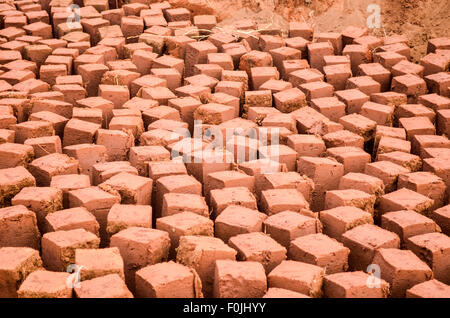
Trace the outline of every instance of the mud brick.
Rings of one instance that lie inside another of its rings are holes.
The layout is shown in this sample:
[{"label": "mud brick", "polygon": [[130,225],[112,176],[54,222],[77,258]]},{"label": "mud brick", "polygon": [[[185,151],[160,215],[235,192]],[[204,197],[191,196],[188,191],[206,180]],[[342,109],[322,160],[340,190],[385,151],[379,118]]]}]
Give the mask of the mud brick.
[{"label": "mud brick", "polygon": [[[187,127],[188,129],[188,124],[177,120],[164,119],[160,119],[148,125],[148,131],[159,129],[160,130],[165,130],[171,132],[169,136],[165,135],[164,138],[167,138],[177,141],[181,138],[180,136],[186,133]],[[182,134],[179,133],[182,132]]]},{"label": "mud brick", "polygon": [[308,155],[314,157],[319,157],[324,153],[326,149],[324,141],[320,138],[316,136],[303,134],[303,135],[295,134],[287,137],[287,146],[293,149],[297,152],[299,156],[306,156]]},{"label": "mud brick", "polygon": [[307,44],[309,60],[311,67],[311,68],[315,68],[321,71],[323,71],[323,67],[325,66],[325,63],[323,59],[324,56],[333,55],[334,53],[334,49],[330,42],[318,42],[316,43],[311,43]]},{"label": "mud brick", "polygon": [[430,39],[428,40],[427,53],[427,54],[436,52],[437,49],[450,49],[450,42],[448,37],[439,37],[441,38],[436,38]]},{"label": "mud brick", "polygon": [[292,260],[315,265],[326,268],[327,272],[332,273],[330,274],[346,271],[348,267],[348,257],[350,250],[335,240],[321,233],[311,234],[299,237],[291,241],[289,249],[289,256]]},{"label": "mud brick", "polygon": [[[166,47],[167,53],[177,58],[179,58],[184,59],[185,57],[186,47],[188,43],[197,42],[193,39],[187,36],[182,35],[180,36],[175,36],[167,37],[166,40]],[[206,59],[204,59],[204,55],[201,63],[205,63]],[[196,64],[198,63],[194,63],[192,65]]]},{"label": "mud brick", "polygon": [[32,104],[36,101],[39,100],[48,99],[46,100],[62,101],[64,100],[64,96],[61,92],[55,91],[49,91],[47,92],[39,92],[31,94],[30,95],[30,101]]},{"label": "mud brick", "polygon": [[44,137],[30,138],[24,141],[24,145],[28,145],[32,146],[34,150],[35,158],[41,157],[51,153],[62,153],[61,140],[59,136],[48,136]]},{"label": "mud brick", "polygon": [[358,71],[357,73],[361,76],[369,76],[374,80],[378,82],[381,86],[381,91],[385,91],[389,90],[391,81],[391,73],[379,63],[371,63],[367,64],[362,64],[358,66]]},{"label": "mud brick", "polygon": [[423,77],[424,67],[420,65],[413,63],[410,62],[406,60],[402,60],[396,64],[391,68],[391,72],[393,77],[398,76],[409,74],[418,75],[416,76]]},{"label": "mud brick", "polygon": [[315,82],[306,83],[299,86],[300,90],[306,95],[306,99],[309,101],[320,98],[328,97],[332,97],[334,91],[334,87],[331,85],[327,83],[319,81],[313,81]]},{"label": "mud brick", "polygon": [[170,161],[170,154],[168,150],[161,146],[140,146],[138,147],[131,147],[129,154],[129,160],[132,166],[136,168],[141,176],[148,176],[148,170],[147,163],[153,161]]},{"label": "mud brick", "polygon": [[361,109],[361,115],[374,121],[379,125],[392,126],[394,121],[394,112],[395,108],[392,106],[380,104],[368,101],[369,102],[364,103]]},{"label": "mud brick", "polygon": [[233,205],[226,208],[215,220],[215,236],[226,242],[228,242],[230,238],[240,234],[258,232],[262,232],[263,221],[266,219],[267,215],[254,210]]},{"label": "mud brick", "polygon": [[256,123],[259,123],[263,121],[266,116],[273,113],[280,113],[280,111],[275,108],[269,107],[249,107],[247,113],[247,119],[252,121]]},{"label": "mud brick", "polygon": [[17,167],[0,169],[0,193],[2,194],[0,198],[0,207],[4,207],[10,205],[10,200],[25,187],[31,187],[36,186],[35,178],[23,167],[19,166]]},{"label": "mud brick", "polygon": [[42,238],[42,258],[46,268],[57,271],[62,271],[66,270],[68,265],[75,263],[75,250],[79,248],[98,248],[100,240],[94,234],[83,229],[73,229],[75,230],[50,232],[45,234]]},{"label": "mud brick", "polygon": [[406,140],[406,132],[404,128],[386,127],[388,126],[377,125],[375,133],[374,149],[376,149],[381,138],[384,137],[388,137]]},{"label": "mud brick", "polygon": [[193,85],[186,85],[175,89],[175,94],[179,97],[193,97],[199,99],[199,100],[205,96],[207,96],[211,93],[211,89],[209,87],[205,87]]},{"label": "mud brick", "polygon": [[[219,239],[217,238],[205,236],[182,236],[180,239],[177,255],[177,262],[187,266],[193,267],[198,274],[202,281],[202,289],[205,296],[212,296],[213,290],[215,264],[217,260],[235,260],[236,251],[228,246]],[[262,266],[259,265],[260,270],[263,271]]]},{"label": "mud brick", "polygon": [[98,43],[100,39],[100,36],[99,29],[103,27],[111,25],[109,21],[98,17],[90,19],[82,18],[80,21],[84,31],[88,34],[90,35],[90,39],[92,44],[94,45]]},{"label": "mud brick", "polygon": [[17,294],[19,298],[34,298],[38,297],[49,298],[72,298],[72,288],[67,287],[66,280],[70,279],[70,273],[64,272],[57,272],[42,270],[36,270],[28,275],[18,290]]},{"label": "mud brick", "polygon": [[438,176],[443,179],[447,186],[448,187],[450,183],[450,178],[448,177],[449,165],[450,161],[446,159],[448,158],[442,157],[444,158],[430,158],[424,159],[423,164],[423,170],[426,171],[432,172]]},{"label": "mud brick", "polygon": [[89,211],[84,208],[80,207],[81,208],[75,208],[57,211],[49,214],[45,217],[45,221],[43,231],[43,233],[58,231],[67,231],[77,229],[83,229],[96,235],[97,237],[99,234],[99,225],[95,218]]},{"label": "mud brick", "polygon": [[204,198],[199,195],[194,194],[182,193],[166,193],[163,197],[163,202],[161,216],[168,216],[184,212],[190,212],[198,214],[202,216],[209,217],[209,211],[208,207]]},{"label": "mud brick", "polygon": [[[214,89],[219,82],[216,78],[203,74],[197,74],[199,75],[195,75],[188,77],[187,76],[184,80],[184,85],[200,86],[205,87],[209,87],[210,89]],[[236,83],[242,85],[242,84],[237,82],[233,82],[231,83]]]},{"label": "mud brick", "polygon": [[[328,158],[321,158],[304,156],[300,158],[297,164],[298,166],[298,172],[307,176],[312,179],[315,185],[315,188],[312,195],[312,200],[311,209],[314,211],[322,210],[324,203],[324,197],[327,190],[337,189],[339,179],[344,173],[344,166],[336,161]],[[334,177],[339,176],[335,179],[330,177],[332,174]]]},{"label": "mud brick", "polygon": [[376,196],[359,190],[353,189],[346,189],[344,190],[335,190],[327,191],[325,197],[325,208],[330,209],[342,206],[353,206],[359,208],[372,214],[374,214],[374,207]]},{"label": "mud brick", "polygon": [[410,58],[410,48],[408,44],[401,42],[397,42],[399,43],[394,43],[385,45],[378,48],[380,52],[392,52],[397,53],[406,57],[407,60],[411,59]]},{"label": "mud brick", "polygon": [[102,54],[87,54],[87,48],[84,52],[74,59],[74,69],[78,72],[79,65],[80,66],[84,64],[105,64],[105,56]]},{"label": "mud brick", "polygon": [[424,74],[422,75],[426,76],[442,72],[445,72],[448,67],[448,57],[445,56],[441,54],[430,53],[422,58],[419,63],[424,67]]},{"label": "mud brick", "polygon": [[[390,71],[392,70],[392,68],[401,62],[405,62],[409,63],[407,59],[404,55],[399,54],[395,52],[376,52],[378,53],[374,53],[373,57],[375,63],[378,63]],[[422,74],[423,76],[423,72],[422,70]],[[403,75],[405,74],[400,74]]]},{"label": "mud brick", "polygon": [[311,201],[312,192],[314,187],[312,180],[295,172],[271,172],[273,173],[264,174],[261,178],[259,188],[260,190],[279,189],[295,189],[301,193],[305,199],[309,202]]},{"label": "mud brick", "polygon": [[200,42],[190,42],[186,44],[185,51],[186,56],[185,61],[186,59],[185,68],[185,76],[189,76],[193,75],[193,68],[195,64],[203,64],[207,62],[207,55],[210,53],[217,53],[218,51],[217,47],[209,41],[202,41]]},{"label": "mud brick", "polygon": [[371,51],[375,50],[376,48],[383,45],[384,43],[383,39],[381,39],[375,36],[369,35],[365,35],[354,39],[353,42],[355,44],[364,45],[368,47]]},{"label": "mud brick", "polygon": [[149,177],[155,181],[160,178],[166,176],[174,175],[187,174],[186,168],[183,162],[169,161],[154,161],[154,162],[148,162]]},{"label": "mud brick", "polygon": [[64,101],[67,103],[74,105],[76,101],[82,99],[86,97],[86,91],[81,85],[71,84],[66,84],[64,85],[54,85],[53,88],[54,91],[58,91],[64,94]]},{"label": "mud brick", "polygon": [[15,16],[8,16],[4,17],[4,27],[7,28],[12,27],[21,28],[27,24],[27,17],[22,15],[19,15]]},{"label": "mud brick", "polygon": [[425,81],[426,81],[430,93],[435,93],[443,96],[443,97],[447,96],[448,98],[450,95],[450,76],[445,72],[439,72],[441,73],[432,74],[425,77]]},{"label": "mud brick", "polygon": [[128,43],[132,43],[137,42],[137,38],[144,30],[144,22],[143,18],[134,16],[123,16],[121,19],[121,29],[126,39],[127,44]]},{"label": "mud brick", "polygon": [[207,124],[211,124],[216,125],[225,122],[225,121],[233,119],[235,111],[233,107],[228,106],[214,103],[205,104],[197,107],[194,113],[194,120],[199,120],[203,122],[201,123]]},{"label": "mud brick", "polygon": [[442,233],[432,232],[409,237],[406,241],[407,248],[416,254],[420,259],[428,264],[432,270],[434,275],[434,278],[446,284],[450,282],[448,275],[448,269],[450,265],[449,257],[450,251],[450,240],[448,236]]},{"label": "mud brick", "polygon": [[368,35],[369,31],[368,29],[364,27],[354,26],[348,26],[347,28],[342,31],[342,35],[343,45],[345,46],[354,43],[354,40],[361,37]]},{"label": "mud brick", "polygon": [[121,202],[124,204],[138,204],[145,205],[151,203],[152,181],[151,179],[139,176],[125,172],[113,176],[107,180],[103,183],[98,186],[105,190],[110,189],[110,188],[115,190],[120,194],[121,198]]},{"label": "mud brick", "polygon": [[[133,298],[133,294],[129,291],[123,279],[120,275],[116,274],[111,274],[102,276],[81,282],[79,287],[74,288],[74,291],[77,298],[105,298],[103,297],[112,298]],[[107,290],[104,289],[104,286],[108,286]]]},{"label": "mud brick", "polygon": [[15,85],[26,80],[30,79],[35,78],[35,74],[31,71],[27,70],[12,70],[4,73],[0,75],[0,79],[5,81],[9,83],[11,85]]},{"label": "mud brick", "polygon": [[108,69],[105,65],[101,64],[85,64],[78,67],[78,73],[82,76],[83,82],[86,88],[87,94],[89,96],[97,96],[98,91],[100,82],[104,73],[108,71]]},{"label": "mud brick", "polygon": [[177,88],[181,86],[181,75],[176,69],[170,68],[155,68],[150,70],[150,74],[151,74],[167,81],[167,86],[170,90],[174,91]]},{"label": "mud brick", "polygon": [[120,25],[121,18],[124,14],[124,11],[118,8],[117,9],[113,9],[101,11],[101,17],[104,19],[109,21],[111,26],[116,25]]},{"label": "mud brick", "polygon": [[[253,233],[240,234],[230,238],[229,240],[229,244],[232,248],[236,249],[238,253],[237,256],[238,260],[245,261],[255,261],[261,263],[267,273],[279,265],[282,261],[286,259],[286,248],[285,248],[267,235],[260,232],[251,232]],[[265,258],[260,255],[270,255],[270,257]]]},{"label": "mud brick", "polygon": [[422,167],[422,162],[420,158],[420,157],[401,151],[394,151],[389,153],[379,154],[377,157],[378,160],[383,161],[389,161],[406,168],[412,172],[417,171],[419,171]]},{"label": "mud brick", "polygon": [[415,75],[409,74],[405,74],[407,75],[397,76],[392,79],[392,84],[391,89],[396,92],[406,94],[409,102],[413,102],[417,101],[418,96],[422,95],[427,94],[427,86],[425,81],[419,77]]},{"label": "mud brick", "polygon": [[49,91],[50,87],[49,84],[43,81],[35,79],[30,79],[23,82],[17,84],[13,86],[13,90],[20,91],[25,93],[30,94],[41,92],[45,92]]},{"label": "mud brick", "polygon": [[433,220],[426,217],[420,214],[410,210],[404,210],[402,211],[390,212],[382,215],[381,222],[381,226],[385,229],[391,231],[395,233],[399,236],[401,240],[402,246],[405,246],[408,238],[418,235],[435,232],[439,230],[439,228]]},{"label": "mud brick", "polygon": [[67,74],[67,70],[66,66],[62,65],[42,65],[40,69],[40,73],[39,75],[40,79],[47,83],[51,85],[55,85],[56,83],[56,77],[61,76],[66,76]]},{"label": "mud brick", "polygon": [[34,157],[34,151],[31,146],[12,143],[4,143],[0,145],[0,169],[11,168],[18,166],[28,167],[30,163]]},{"label": "mud brick", "polygon": [[169,254],[170,258],[176,256],[176,250],[178,246],[180,237],[188,235],[210,236],[214,236],[214,223],[208,218],[192,212],[181,212],[168,216],[157,218],[156,223],[156,228],[160,230],[168,232],[171,242],[171,248]]},{"label": "mud brick", "polygon": [[109,129],[114,130],[124,131],[131,132],[136,139],[139,139],[140,135],[145,131],[142,119],[140,117],[134,116],[122,116],[120,117],[113,117],[110,122],[109,127]]},{"label": "mud brick", "polygon": [[342,54],[350,58],[351,65],[351,69],[353,74],[368,75],[366,74],[360,73],[360,67],[372,61],[371,53],[367,46],[360,45],[354,44],[349,44],[344,47]]},{"label": "mud brick", "polygon": [[309,210],[309,204],[306,200],[302,193],[296,189],[292,188],[280,188],[276,189],[272,189],[261,191],[261,203],[260,203],[262,211],[270,215],[276,214],[288,210],[300,213],[305,210]]},{"label": "mud brick", "polygon": [[205,196],[208,200],[210,191],[216,189],[220,189],[232,187],[246,187],[252,192],[254,192],[254,186],[255,181],[253,176],[250,176],[242,172],[236,171],[216,171],[208,174],[205,179],[204,188]]},{"label": "mud brick", "polygon": [[17,298],[17,292],[19,287],[27,277],[31,273],[42,268],[42,262],[40,257],[38,251],[27,247],[4,247],[0,249],[1,262],[0,265],[0,272],[2,276],[2,280],[1,284],[2,290],[1,297],[6,298]]},{"label": "mud brick", "polygon": [[271,216],[264,220],[265,232],[287,249],[289,248],[290,242],[299,237],[311,234],[319,233],[321,230],[321,224],[317,219],[300,214],[298,212],[288,211],[284,211]]},{"label": "mud brick", "polygon": [[27,45],[24,49],[24,56],[31,61],[36,63],[37,66],[40,67],[52,53],[52,48],[46,45],[38,44],[34,44],[36,45]]},{"label": "mud brick", "polygon": [[85,50],[89,48],[90,46],[90,42],[88,41],[78,41],[80,42],[69,43],[67,44],[67,48],[73,49],[77,49],[81,55],[82,54],[83,54]]},{"label": "mud brick", "polygon": [[311,107],[329,119],[337,122],[341,117],[345,116],[346,112],[346,105],[337,98],[335,97],[321,97],[323,98],[318,98],[310,100]]},{"label": "mud brick", "polygon": [[393,191],[397,188],[397,184],[398,176],[403,173],[408,173],[409,170],[401,166],[396,164],[389,161],[380,161],[366,164],[365,171],[366,174],[374,176],[380,178],[383,182],[385,186],[385,192],[388,193]]},{"label": "mud brick", "polygon": [[344,165],[344,173],[354,172],[357,173],[363,173],[366,163],[370,163],[371,159],[370,155],[359,147],[345,146],[343,147],[336,147],[328,148],[326,154],[327,155],[334,158],[339,162]]},{"label": "mud brick", "polygon": [[159,78],[153,75],[145,75],[131,82],[130,91],[131,92],[130,96],[133,97],[137,94],[140,88],[147,87],[167,87],[167,82],[165,79]]},{"label": "mud brick", "polygon": [[4,129],[0,129],[0,144],[3,143],[14,143],[14,136],[15,132],[12,130]]},{"label": "mud brick", "polygon": [[246,208],[256,210],[257,208],[256,200],[253,194],[245,187],[229,187],[221,189],[214,189],[210,191],[211,206],[213,211],[213,218],[215,218],[224,210],[231,205],[240,205]]},{"label": "mud brick", "polygon": [[73,108],[73,113],[72,118],[81,120],[101,125],[103,120],[102,115],[102,110],[100,109],[96,109],[82,108],[77,107]]},{"label": "mud brick", "polygon": [[264,34],[259,37],[259,44],[261,51],[265,52],[269,52],[275,49],[281,48],[285,46],[285,42],[281,36],[274,35]]},{"label": "mud brick", "polygon": [[144,126],[147,126],[152,123],[158,120],[163,119],[178,121],[180,121],[180,115],[178,111],[177,110],[167,106],[158,106],[151,109],[147,110],[142,113],[142,117],[144,122]]},{"label": "mud brick", "polygon": [[45,39],[53,38],[52,37],[52,28],[49,24],[39,21],[40,22],[35,22],[27,25],[23,27],[23,28],[29,36],[30,35],[35,36],[39,36]]},{"label": "mud brick", "polygon": [[23,143],[26,139],[38,137],[50,136],[54,135],[55,132],[51,123],[46,121],[27,121],[29,122],[24,122],[14,125],[10,125],[11,129],[15,131],[15,143]]},{"label": "mud brick", "polygon": [[272,67],[273,65],[273,61],[272,57],[268,52],[264,52],[253,50],[252,50],[241,57],[239,65],[239,69],[247,72],[248,75],[251,75],[251,68],[256,67]]},{"label": "mud brick", "polygon": [[83,281],[90,280],[99,277],[114,274],[118,275],[123,281],[124,277],[124,264],[118,248],[113,246],[113,248],[93,249],[75,249],[75,264],[81,267],[80,274],[80,279]]},{"label": "mud brick", "polygon": [[396,118],[422,117],[428,117],[432,123],[434,123],[436,114],[433,110],[423,105],[419,104],[405,104],[398,106],[396,109]]},{"label": "mud brick", "polygon": [[424,156],[424,158],[446,158],[450,153],[450,149],[446,148],[426,148],[423,150]]},{"label": "mud brick", "polygon": [[325,33],[320,33],[316,34],[316,41],[319,42],[328,42],[333,46],[335,55],[340,55],[342,54],[343,44],[342,34],[340,33],[332,32],[329,32]]},{"label": "mud brick", "polygon": [[269,79],[269,80],[263,83],[259,88],[261,90],[270,90],[273,94],[286,90],[290,89],[294,86],[291,83],[286,81],[274,79]]},{"label": "mud brick", "polygon": [[234,66],[232,57],[229,54],[225,53],[211,53],[207,54],[207,64],[214,64],[219,65],[222,69],[227,70],[234,70]]},{"label": "mud brick", "polygon": [[377,159],[380,154],[381,154],[393,152],[398,151],[408,153],[410,153],[411,147],[411,143],[408,141],[396,138],[386,137],[388,136],[384,136],[382,137],[381,137],[377,144],[377,146],[374,150],[374,154],[376,153]]},{"label": "mud brick", "polygon": [[18,37],[19,37],[26,34],[25,30],[21,28],[13,27],[7,27],[9,28],[5,28],[0,31],[0,36],[5,38],[9,41],[11,41]]},{"label": "mud brick", "polygon": [[445,135],[450,136],[450,110],[444,109],[437,111],[437,125],[438,133],[441,134]]},{"label": "mud brick", "polygon": [[[2,114],[4,115],[0,115],[0,127],[3,129],[8,128],[12,125],[15,125],[17,122],[17,118],[12,114]],[[14,142],[14,140],[11,141]]]},{"label": "mud brick", "polygon": [[0,60],[2,65],[15,61],[17,61],[21,60],[21,54],[25,54],[25,49],[28,45],[28,43],[21,41],[17,40],[13,40],[15,41],[12,41],[1,44],[2,51],[0,55]]},{"label": "mud brick", "polygon": [[216,16],[212,15],[195,15],[193,18],[193,22],[195,26],[196,26],[200,29],[211,30],[216,26],[217,22]]},{"label": "mud brick", "polygon": [[[215,78],[219,80],[221,79],[222,75],[223,68],[216,64],[195,64],[193,70],[193,74],[196,75],[203,74]],[[159,69],[155,69],[153,70],[157,70]]]},{"label": "mud brick", "polygon": [[96,124],[76,119],[70,119],[67,123],[64,129],[64,133],[63,144],[64,147],[77,144],[84,143],[93,143],[95,134],[96,134],[97,130],[101,128],[100,124]]},{"label": "mud brick", "polygon": [[412,140],[411,144],[413,153],[418,155],[422,158],[426,157],[425,156],[425,148],[445,148],[450,149],[450,142],[446,136],[432,135],[415,135]]},{"label": "mud brick", "polygon": [[407,138],[411,141],[415,135],[434,135],[436,132],[435,128],[433,124],[428,117],[412,117],[408,118],[400,118],[399,121],[400,126],[406,130],[407,134]]},{"label": "mud brick", "polygon": [[127,59],[125,60],[120,60],[110,61],[106,62],[106,64],[109,68],[111,71],[120,70],[125,70],[133,72],[137,72],[137,68],[136,65],[131,62],[131,60]]},{"label": "mud brick", "polygon": [[296,161],[298,157],[298,153],[296,151],[285,145],[274,144],[269,146],[263,146],[258,148],[259,157],[263,159],[266,158],[271,160],[278,161],[283,164],[285,164],[288,171],[296,171]]},{"label": "mud brick", "polygon": [[340,131],[333,132],[326,134],[322,137],[325,143],[328,148],[335,147],[354,147],[363,148],[364,144],[364,138],[359,135],[354,133],[347,130],[338,130]]},{"label": "mud brick", "polygon": [[130,227],[119,232],[111,237],[111,247],[118,247],[121,255],[124,260],[125,270],[125,276],[128,287],[132,290],[134,290],[135,282],[135,274],[137,270],[148,265],[152,265],[167,260],[170,244],[169,234],[166,232],[154,229],[138,227]]},{"label": "mud brick", "polygon": [[215,265],[213,292],[213,297],[221,298],[236,297],[261,297],[267,292],[267,281],[263,267],[260,263],[251,261],[239,262],[232,260],[216,260]]},{"label": "mud brick", "polygon": [[114,47],[110,47],[102,45],[97,45],[90,48],[88,48],[85,52],[85,54],[102,55],[104,56],[104,61],[107,62],[112,60],[116,60],[118,57],[117,51]]},{"label": "mud brick", "polygon": [[323,284],[324,296],[328,298],[387,298],[389,295],[389,284],[384,280],[378,278],[374,281],[377,285],[372,287],[367,283],[372,279],[371,275],[362,271],[338,273],[325,276]]},{"label": "mud brick", "polygon": [[251,83],[254,90],[259,90],[260,86],[266,82],[271,79],[275,79],[278,80],[279,78],[279,74],[278,70],[274,67],[253,67],[250,69]]},{"label": "mud brick", "polygon": [[320,221],[323,226],[323,233],[339,241],[342,241],[342,236],[345,232],[363,224],[373,224],[373,219],[372,214],[361,209],[353,206],[343,206],[321,211],[320,216]]},{"label": "mud brick", "polygon": [[101,97],[110,101],[114,103],[114,108],[119,109],[117,108],[122,108],[123,104],[130,99],[130,92],[127,86],[123,85],[110,85],[100,84],[98,87],[98,92]]},{"label": "mud brick", "polygon": [[344,64],[336,64],[338,65],[334,65],[324,66],[323,69],[326,77],[326,81],[330,84],[336,89],[334,90],[344,90],[345,88],[345,84],[348,79],[352,77],[352,73],[351,70],[348,65]]},{"label": "mud brick", "polygon": [[49,17],[48,13],[44,10],[38,10],[36,11],[29,11],[25,13],[26,16],[28,20],[28,23],[42,22],[49,24]]},{"label": "mud brick", "polygon": [[373,261],[373,263],[379,265],[381,270],[381,278],[385,280],[390,284],[391,290],[391,297],[396,298],[405,296],[406,290],[417,284],[428,280],[433,277],[433,273],[429,267],[410,251],[390,248],[380,248],[375,254]]},{"label": "mud brick", "polygon": [[349,262],[350,269],[355,270],[366,270],[368,265],[377,263],[372,260],[377,250],[390,248],[395,249],[400,247],[400,239],[395,233],[385,230],[377,226],[370,224],[364,224],[355,227],[347,231],[341,236],[343,244],[350,249]]},{"label": "mud brick", "polygon": [[5,207],[0,209],[0,226],[1,230],[0,239],[0,246],[3,247],[9,246],[10,247],[28,247],[39,250],[40,244],[40,234],[37,225],[36,214],[22,205],[16,205],[18,206]]},{"label": "mud brick", "polygon": [[[102,127],[107,127],[113,115],[112,113],[114,106],[113,102],[110,101],[101,97],[91,97],[83,99],[77,100],[77,106],[82,107],[87,110],[100,110],[102,119],[101,121]],[[72,117],[77,119],[77,114],[75,114],[79,112],[74,109]],[[95,123],[99,123],[96,120]],[[91,121],[90,119],[86,121]]]},{"label": "mud brick", "polygon": [[279,265],[267,276],[269,288],[283,288],[313,297],[321,297],[322,293],[322,284],[325,273],[324,269],[318,266],[306,263],[289,260],[285,260]]},{"label": "mud brick", "polygon": [[346,55],[345,56],[337,55],[339,56],[333,55],[328,55],[323,57],[325,64],[325,66],[342,65],[347,65],[350,69],[351,64],[350,57]]},{"label": "mud brick", "polygon": [[435,210],[431,213],[430,217],[439,225],[442,230],[443,233],[447,235],[450,233],[450,205],[447,205],[443,207]]},{"label": "mud brick", "polygon": [[97,185],[105,181],[111,177],[122,172],[126,172],[131,174],[138,175],[138,173],[136,169],[130,165],[129,161],[114,161],[112,162],[100,163],[93,166],[93,185]]},{"label": "mud brick", "polygon": [[449,286],[435,279],[432,279],[416,285],[406,291],[406,298],[448,298],[450,294],[450,290]]},{"label": "mud brick", "polygon": [[85,175],[71,174],[65,175],[56,175],[52,177],[50,185],[52,187],[57,188],[63,191],[63,205],[66,209],[69,207],[68,194],[69,191],[88,187],[91,185],[90,181],[89,176]]},{"label": "mud brick", "polygon": [[374,121],[368,118],[358,114],[351,114],[346,116],[341,117],[339,121],[344,127],[346,129],[363,137],[366,142],[374,138],[375,131],[377,123]]},{"label": "mud brick", "polygon": [[78,173],[78,160],[71,158],[64,154],[54,153],[55,154],[50,154],[34,160],[35,161],[31,162],[29,167],[30,171],[36,178],[37,184],[40,186],[49,186],[52,176],[59,175]]},{"label": "mud brick", "polygon": [[52,55],[63,56],[69,56],[73,58],[74,59],[79,56],[80,53],[79,52],[77,49],[73,49],[64,47],[63,48],[59,48],[55,49],[51,52]]},{"label": "mud brick", "polygon": [[312,41],[314,31],[312,27],[306,23],[300,22],[290,22],[289,24],[289,28],[288,32],[289,38],[297,37],[301,37],[309,41]]},{"label": "mud brick", "polygon": [[171,261],[163,263],[147,266],[136,272],[136,293],[137,297],[146,298],[193,298],[202,297],[201,284],[196,272],[192,269],[183,265]]},{"label": "mud brick", "polygon": [[158,178],[155,185],[155,189],[152,200],[153,202],[154,212],[157,217],[161,216],[164,195],[167,193],[183,193],[201,195],[202,193],[202,184],[198,182],[195,178],[186,174],[182,174],[178,175],[171,175],[165,176]]},{"label": "mud brick", "polygon": [[92,171],[92,166],[97,163],[101,162],[105,162],[107,158],[107,150],[105,146],[92,144],[78,144],[64,147],[63,152],[73,158],[76,158],[79,162],[79,169],[81,174],[91,175]]}]

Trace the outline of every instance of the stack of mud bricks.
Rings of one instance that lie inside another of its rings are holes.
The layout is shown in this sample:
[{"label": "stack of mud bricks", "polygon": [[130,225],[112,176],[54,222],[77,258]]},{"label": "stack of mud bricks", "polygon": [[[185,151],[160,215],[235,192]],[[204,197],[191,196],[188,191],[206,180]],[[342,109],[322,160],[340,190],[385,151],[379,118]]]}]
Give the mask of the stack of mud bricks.
[{"label": "stack of mud bricks", "polygon": [[[450,297],[450,140],[450,38],[429,39],[427,54],[417,63],[411,62],[409,40],[403,36],[375,37],[364,27],[351,26],[333,33],[319,33],[303,22],[290,22],[287,30],[240,19],[224,29],[214,15],[203,15],[163,2],[131,0],[116,9],[108,0],[0,0],[0,297],[410,297]],[[66,284],[72,277],[69,271],[79,269],[81,284]],[[66,8],[74,3],[81,7],[75,17]]]}]

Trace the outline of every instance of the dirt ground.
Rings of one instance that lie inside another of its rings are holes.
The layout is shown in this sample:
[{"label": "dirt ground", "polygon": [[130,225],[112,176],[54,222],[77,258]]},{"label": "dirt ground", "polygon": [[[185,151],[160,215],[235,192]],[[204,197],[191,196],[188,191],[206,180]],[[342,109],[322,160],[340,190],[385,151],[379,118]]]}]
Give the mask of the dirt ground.
[{"label": "dirt ground", "polygon": [[430,38],[450,35],[450,0],[444,0],[313,0],[170,0],[171,5],[188,7],[196,14],[214,14],[218,16],[222,26],[237,20],[252,17],[263,25],[271,24],[286,29],[288,21],[306,21],[313,25],[316,32],[323,32],[340,31],[349,25],[366,25],[367,19],[371,13],[366,11],[369,4],[378,4],[381,9],[381,28],[372,30],[374,34],[380,35],[403,34],[409,37],[412,48],[412,59],[417,62],[426,52],[426,42]]}]

